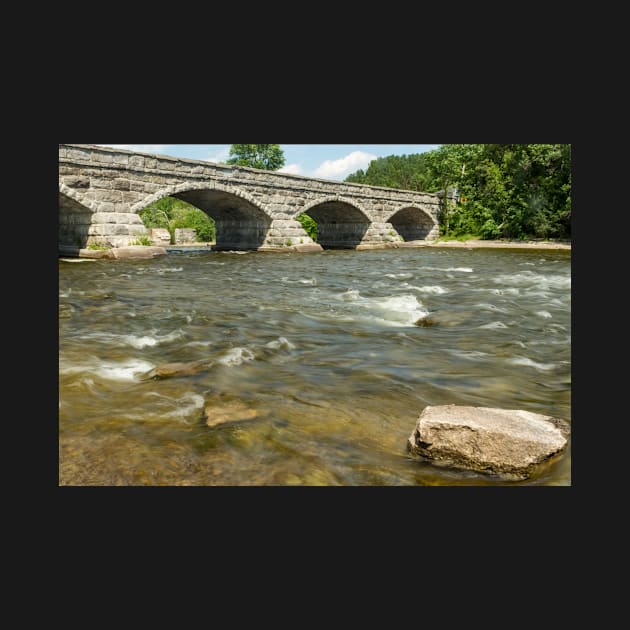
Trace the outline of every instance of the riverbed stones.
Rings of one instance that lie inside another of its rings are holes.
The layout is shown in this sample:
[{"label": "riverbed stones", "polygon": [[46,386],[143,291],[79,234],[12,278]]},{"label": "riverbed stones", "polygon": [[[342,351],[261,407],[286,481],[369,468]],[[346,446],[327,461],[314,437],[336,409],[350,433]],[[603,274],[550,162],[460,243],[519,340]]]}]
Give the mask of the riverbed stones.
[{"label": "riverbed stones", "polygon": [[541,464],[559,455],[565,450],[570,432],[570,425],[565,420],[522,410],[517,410],[451,405],[426,407],[417,419],[416,426],[408,440],[408,450],[413,454],[437,464],[520,479],[529,478]]}]

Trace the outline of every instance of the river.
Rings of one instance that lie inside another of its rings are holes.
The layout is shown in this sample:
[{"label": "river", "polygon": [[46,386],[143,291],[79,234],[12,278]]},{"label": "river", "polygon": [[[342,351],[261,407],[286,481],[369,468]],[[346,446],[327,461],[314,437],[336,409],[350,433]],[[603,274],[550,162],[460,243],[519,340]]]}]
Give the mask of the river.
[{"label": "river", "polygon": [[405,445],[420,412],[428,405],[455,404],[525,410],[571,420],[571,251],[564,250],[461,249],[429,247],[363,251],[341,250],[311,254],[240,252],[181,252],[150,260],[59,259],[59,485],[221,485],[466,486],[571,485],[571,449],[526,481],[508,481],[482,474],[437,467],[409,456]]}]

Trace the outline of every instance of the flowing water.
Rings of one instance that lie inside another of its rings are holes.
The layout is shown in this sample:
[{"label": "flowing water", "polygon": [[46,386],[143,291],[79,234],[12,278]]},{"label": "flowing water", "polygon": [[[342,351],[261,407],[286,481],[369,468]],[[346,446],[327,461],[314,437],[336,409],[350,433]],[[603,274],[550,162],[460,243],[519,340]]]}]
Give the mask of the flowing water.
[{"label": "flowing water", "polygon": [[373,251],[327,251],[317,254],[210,252],[173,253],[153,260],[59,259],[59,485],[571,485],[571,448],[527,481],[514,482],[487,475],[438,467],[409,456],[406,445],[420,412],[428,405],[455,404],[525,410],[571,420],[571,256],[568,250],[405,248]]}]

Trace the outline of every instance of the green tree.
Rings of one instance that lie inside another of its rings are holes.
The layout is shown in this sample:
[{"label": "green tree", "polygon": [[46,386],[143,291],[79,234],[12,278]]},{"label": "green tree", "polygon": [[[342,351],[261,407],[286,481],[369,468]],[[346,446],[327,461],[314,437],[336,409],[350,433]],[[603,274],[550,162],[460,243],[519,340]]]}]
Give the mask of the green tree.
[{"label": "green tree", "polygon": [[296,217],[296,220],[301,223],[302,226],[313,241],[317,242],[317,233],[318,229],[317,224],[309,215],[303,213]]},{"label": "green tree", "polygon": [[206,213],[199,209],[192,206],[174,220],[174,228],[190,228],[195,229],[197,242],[211,242],[216,240],[216,230],[214,221],[208,217]]},{"label": "green tree", "polygon": [[345,178],[347,182],[402,189],[421,191],[425,189],[425,181],[424,154],[411,154],[413,155],[391,156],[376,159],[372,161],[365,172],[361,169]]},{"label": "green tree", "polygon": [[279,144],[233,144],[231,146],[227,163],[239,166],[244,166],[273,171],[279,170],[285,163],[284,153]]},{"label": "green tree", "polygon": [[145,207],[138,213],[146,228],[163,228],[168,230],[171,237],[171,243],[175,242],[175,228],[192,228],[196,230],[197,241],[204,242],[214,241],[216,236],[216,228],[214,220],[201,210],[182,200],[171,197],[165,197]]},{"label": "green tree", "polygon": [[571,238],[571,144],[445,144],[436,150],[418,155],[389,156],[372,161],[366,171],[358,171],[345,179],[349,182],[430,192],[446,191],[450,188],[457,188],[459,192],[458,200],[444,205],[440,218],[440,234],[452,236],[476,235],[482,238]]}]

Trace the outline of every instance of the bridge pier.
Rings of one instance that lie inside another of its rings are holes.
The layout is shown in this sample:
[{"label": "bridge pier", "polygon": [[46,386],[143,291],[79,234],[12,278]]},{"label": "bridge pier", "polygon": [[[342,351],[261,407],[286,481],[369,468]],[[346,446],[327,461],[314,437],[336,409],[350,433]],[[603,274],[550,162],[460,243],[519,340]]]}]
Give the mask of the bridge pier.
[{"label": "bridge pier", "polygon": [[92,244],[99,244],[111,247],[124,247],[128,246],[140,237],[144,235],[149,236],[150,232],[144,225],[141,219],[137,214],[131,213],[95,213],[92,218],[92,222],[88,229],[88,236],[86,246]]},{"label": "bridge pier", "polygon": [[316,245],[303,227],[301,223],[296,220],[290,219],[275,219],[272,223],[265,239],[264,245],[265,251],[274,248],[283,248],[302,245]]},{"label": "bridge pier", "polygon": [[239,219],[220,218],[215,220],[216,232],[216,242],[214,249],[221,251],[238,250],[256,250],[264,244],[269,228],[269,221],[265,221],[254,218],[245,220]]},{"label": "bridge pier", "polygon": [[265,251],[274,248],[284,248],[299,245],[319,245],[321,249],[356,249],[366,245],[368,249],[381,246],[387,247],[394,243],[405,241],[397,232],[391,223],[340,222],[318,223],[318,234],[316,243],[311,239],[298,221],[282,219],[273,221],[264,244]]},{"label": "bridge pier", "polygon": [[383,245],[387,246],[392,244],[401,242],[404,240],[389,222],[383,223],[374,222],[370,226],[361,244],[362,245]]}]

